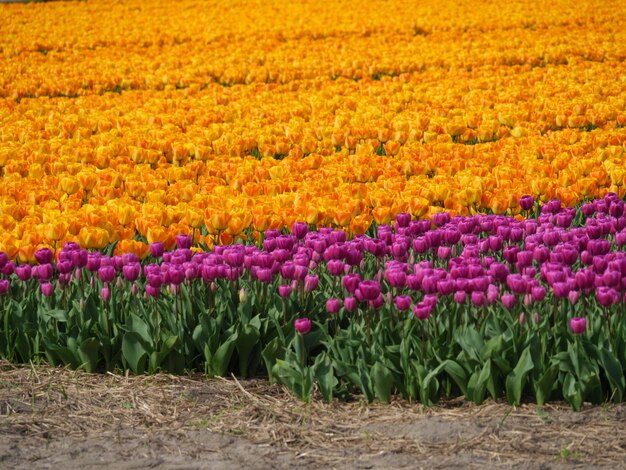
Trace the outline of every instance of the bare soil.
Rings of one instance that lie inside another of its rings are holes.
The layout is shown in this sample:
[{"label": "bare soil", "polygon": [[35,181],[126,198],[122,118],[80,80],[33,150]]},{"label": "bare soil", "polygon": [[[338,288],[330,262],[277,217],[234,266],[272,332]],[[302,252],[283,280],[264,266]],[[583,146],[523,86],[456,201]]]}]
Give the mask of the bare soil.
[{"label": "bare soil", "polygon": [[84,469],[167,469],[296,468],[485,468],[546,469],[585,468],[626,468],[626,405],[587,406],[579,413],[562,404],[540,407],[531,404],[515,407],[502,403],[491,402],[478,406],[455,400],[429,408],[397,400],[390,405],[368,404],[359,400],[348,403],[301,403],[281,387],[262,380],[211,379],[198,375],[181,377],[166,375],[134,377],[106,374],[90,374],[43,366],[14,366],[0,362],[0,468],[13,469],[79,468]]}]

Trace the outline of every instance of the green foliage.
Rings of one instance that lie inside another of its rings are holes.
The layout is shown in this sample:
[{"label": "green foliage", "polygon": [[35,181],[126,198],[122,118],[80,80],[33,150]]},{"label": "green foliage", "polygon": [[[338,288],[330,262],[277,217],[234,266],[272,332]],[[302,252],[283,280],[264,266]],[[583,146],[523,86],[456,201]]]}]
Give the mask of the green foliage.
[{"label": "green foliage", "polygon": [[[112,285],[110,301],[100,299],[101,282],[88,273],[57,289],[52,297],[43,297],[34,280],[15,287],[10,296],[1,297],[0,357],[14,362],[43,361],[93,372],[129,369],[135,374],[200,370],[211,376],[239,375],[244,376],[267,375],[272,382],[281,383],[306,402],[318,394],[327,402],[360,393],[367,401],[390,402],[394,395],[431,405],[444,397],[462,396],[478,405],[488,399],[506,398],[513,406],[530,399],[541,405],[556,398],[568,401],[574,409],[580,409],[585,402],[624,401],[625,389],[626,344],[623,321],[615,316],[608,329],[604,312],[592,304],[589,309],[587,332],[575,337],[566,326],[571,313],[557,309],[548,298],[537,323],[526,310],[527,321],[520,323],[521,302],[512,313],[497,305],[469,308],[469,313],[460,314],[454,300],[442,297],[430,318],[420,321],[410,313],[400,314],[392,303],[384,303],[380,310],[365,309],[363,303],[357,311],[328,314],[323,307],[328,293],[295,291],[289,299],[279,298],[274,287],[244,277],[238,286],[219,279],[213,287],[200,281],[182,284],[175,295],[164,289],[158,299],[130,294],[130,285]],[[312,330],[304,336],[294,333],[294,319],[305,315],[314,320]],[[322,276],[333,289],[334,278]]]}]

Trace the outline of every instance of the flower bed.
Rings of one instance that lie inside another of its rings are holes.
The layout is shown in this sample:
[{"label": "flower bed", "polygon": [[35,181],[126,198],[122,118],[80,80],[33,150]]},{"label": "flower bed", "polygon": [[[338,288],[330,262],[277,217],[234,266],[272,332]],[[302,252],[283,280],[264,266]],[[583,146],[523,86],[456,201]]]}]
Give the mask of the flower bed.
[{"label": "flower bed", "polygon": [[392,225],[379,225],[374,233],[349,239],[344,231],[330,228],[311,231],[306,223],[294,223],[291,233],[269,230],[260,244],[217,245],[209,252],[192,248],[191,236],[179,235],[176,250],[166,252],[160,242],[150,245],[150,254],[143,262],[133,253],[109,256],[68,243],[56,255],[48,248],[35,252],[36,265],[17,264],[2,255],[2,323],[0,327],[0,355],[14,361],[44,360],[90,371],[128,369],[136,373],[201,369],[212,375],[239,374],[244,376],[262,373],[284,384],[304,400],[310,399],[316,383],[325,400],[361,392],[368,400],[388,401],[393,393],[429,404],[441,397],[462,395],[475,402],[505,396],[513,404],[528,396],[540,403],[561,397],[578,409],[584,401],[623,400],[626,360],[626,329],[623,318],[626,283],[626,219],[623,201],[613,193],[575,209],[565,208],[555,199],[538,208],[528,196],[519,201],[528,218],[493,215],[455,216],[440,212],[431,220],[413,220],[408,213],[399,214]]}]

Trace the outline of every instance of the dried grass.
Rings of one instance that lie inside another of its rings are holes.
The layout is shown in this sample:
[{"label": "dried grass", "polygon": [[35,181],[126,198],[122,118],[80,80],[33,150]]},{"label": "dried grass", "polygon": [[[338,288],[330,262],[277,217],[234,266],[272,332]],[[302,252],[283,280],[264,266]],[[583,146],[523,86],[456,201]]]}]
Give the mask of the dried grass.
[{"label": "dried grass", "polygon": [[346,459],[358,454],[360,458],[401,455],[446,460],[457,454],[493,464],[522,465],[531,459],[535,462],[583,462],[587,465],[624,465],[626,446],[625,405],[588,406],[577,414],[561,403],[540,407],[530,404],[514,408],[502,402],[489,402],[478,406],[455,399],[431,408],[396,400],[389,405],[368,404],[363,401],[323,403],[317,400],[309,404],[302,403],[282,388],[261,379],[209,379],[200,375],[176,376],[162,374],[147,376],[92,374],[44,366],[15,366],[0,362],[0,434],[59,439],[68,436],[83,436],[124,429],[147,432],[162,430],[186,432],[201,429],[242,437],[256,444],[270,446],[278,453],[289,453],[316,463],[340,466]]}]

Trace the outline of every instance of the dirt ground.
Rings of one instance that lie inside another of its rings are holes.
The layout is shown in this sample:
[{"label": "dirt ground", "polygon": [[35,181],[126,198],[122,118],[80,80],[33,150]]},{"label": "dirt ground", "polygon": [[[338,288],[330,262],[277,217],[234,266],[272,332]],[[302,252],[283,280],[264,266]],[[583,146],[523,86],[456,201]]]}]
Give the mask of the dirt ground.
[{"label": "dirt ground", "polygon": [[626,468],[626,405],[589,406],[578,413],[561,404],[539,407],[530,404],[515,408],[503,403],[490,402],[477,407],[457,399],[429,409],[397,400],[390,405],[368,405],[361,401],[326,404],[318,402],[303,404],[280,387],[268,384],[265,380],[208,379],[199,375],[180,377],[161,375],[146,377],[89,374],[40,366],[16,367],[0,362],[0,468],[13,469],[79,468],[84,469],[217,469],[246,468],[359,468],[513,468],[517,469]]}]

